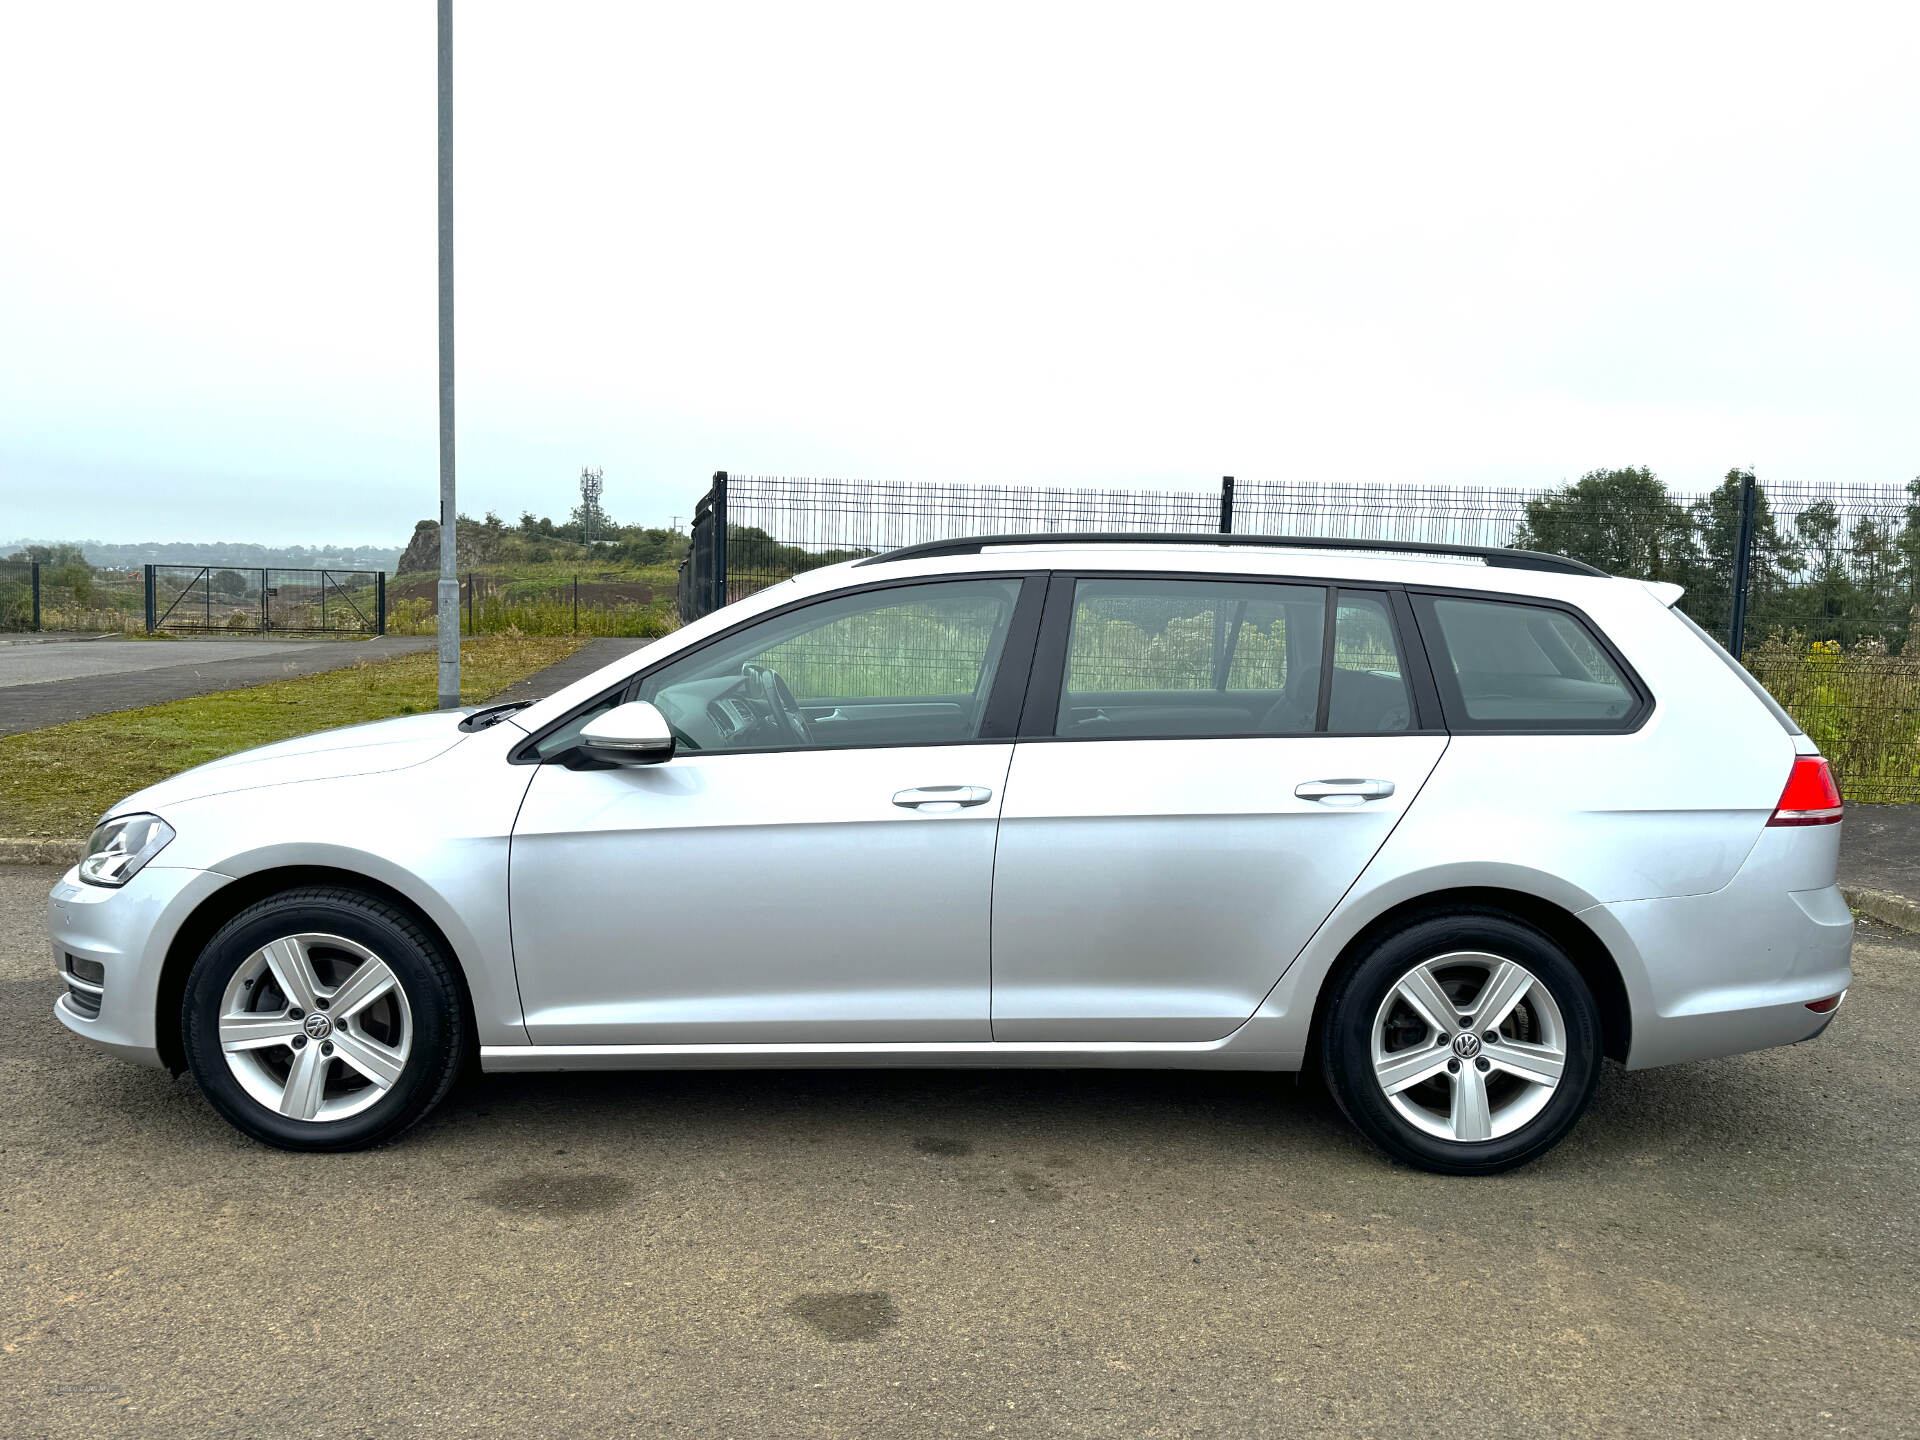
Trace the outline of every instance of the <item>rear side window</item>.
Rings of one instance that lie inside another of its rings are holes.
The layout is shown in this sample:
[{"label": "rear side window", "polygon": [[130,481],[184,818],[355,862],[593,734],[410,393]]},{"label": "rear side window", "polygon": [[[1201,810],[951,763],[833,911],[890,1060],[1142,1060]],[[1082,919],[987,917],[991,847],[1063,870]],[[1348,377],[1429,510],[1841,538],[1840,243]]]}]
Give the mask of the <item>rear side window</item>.
[{"label": "rear side window", "polygon": [[1067,738],[1153,738],[1400,733],[1414,728],[1413,709],[1389,599],[1381,592],[1338,589],[1331,598],[1325,586],[1234,580],[1088,578],[1076,581],[1064,677],[1054,734]]},{"label": "rear side window", "polygon": [[1054,733],[1072,738],[1165,737],[1301,734],[1315,730],[1325,632],[1326,592],[1322,587],[1227,581],[1081,579],[1076,585],[1065,676]]},{"label": "rear side window", "polygon": [[1372,734],[1402,732],[1412,727],[1412,706],[1385,598],[1376,594],[1352,592],[1343,588],[1338,592],[1333,665],[1328,704],[1327,731],[1336,734]]},{"label": "rear side window", "polygon": [[1627,730],[1637,725],[1646,704],[1641,693],[1587,624],[1569,611],[1527,603],[1425,595],[1420,602],[1421,620],[1451,725],[1458,730]]}]

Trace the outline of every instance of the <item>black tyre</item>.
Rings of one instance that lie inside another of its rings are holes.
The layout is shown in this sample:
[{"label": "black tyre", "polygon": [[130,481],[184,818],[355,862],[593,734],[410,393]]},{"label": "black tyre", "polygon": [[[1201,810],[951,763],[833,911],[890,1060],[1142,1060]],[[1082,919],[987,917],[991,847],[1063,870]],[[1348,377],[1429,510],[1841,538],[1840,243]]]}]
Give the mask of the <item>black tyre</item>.
[{"label": "black tyre", "polygon": [[267,1144],[295,1150],[338,1151],[383,1144],[425,1116],[451,1088],[469,1044],[461,989],[449,957],[407,912],[345,887],[295,889],[260,901],[230,920],[206,946],[188,976],[182,1017],[184,1045],[190,1069],[208,1100],[236,1127]]},{"label": "black tyre", "polygon": [[1381,941],[1336,979],[1319,1038],[1323,1070],[1330,1089],[1349,1120],[1392,1157],[1428,1171],[1458,1175],[1492,1174],[1526,1164],[1562,1140],[1591,1103],[1601,1069],[1602,1041],[1598,1007],[1576,966],[1548,936],[1504,913],[1461,910],[1429,917]]}]

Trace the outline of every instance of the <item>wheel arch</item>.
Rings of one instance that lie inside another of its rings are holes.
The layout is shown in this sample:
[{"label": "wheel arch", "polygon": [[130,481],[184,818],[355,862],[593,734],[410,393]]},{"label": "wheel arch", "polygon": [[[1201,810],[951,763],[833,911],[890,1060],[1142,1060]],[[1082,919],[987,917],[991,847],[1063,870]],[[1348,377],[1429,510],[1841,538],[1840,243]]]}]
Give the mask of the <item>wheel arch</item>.
[{"label": "wheel arch", "polygon": [[1626,984],[1618,962],[1598,934],[1575,913],[1555,902],[1527,892],[1494,886],[1461,886],[1406,898],[1371,918],[1345,943],[1317,989],[1308,1036],[1308,1068],[1313,1066],[1321,1029],[1337,978],[1387,935],[1429,917],[1465,911],[1500,913],[1539,930],[1568,954],[1593,994],[1600,1013],[1604,1054],[1624,1063],[1632,1043],[1632,1009]]},{"label": "wheel arch", "polygon": [[321,865],[290,865],[260,870],[234,880],[206,897],[184,920],[173,936],[160,974],[155,997],[155,1045],[165,1066],[176,1075],[187,1068],[181,1018],[188,975],[204,947],[229,920],[260,900],[288,890],[311,886],[330,886],[355,890],[407,912],[441,947],[457,977],[468,1037],[477,1036],[471,985],[459,952],[444,930],[420,904],[396,887],[358,872]]}]

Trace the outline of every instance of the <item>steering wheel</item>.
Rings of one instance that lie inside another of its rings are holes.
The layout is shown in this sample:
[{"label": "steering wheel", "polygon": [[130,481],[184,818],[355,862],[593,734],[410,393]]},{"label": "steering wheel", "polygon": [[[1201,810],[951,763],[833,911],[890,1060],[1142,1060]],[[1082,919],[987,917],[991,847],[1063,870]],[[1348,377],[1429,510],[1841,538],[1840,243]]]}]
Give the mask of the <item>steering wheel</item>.
[{"label": "steering wheel", "polygon": [[790,688],[778,672],[765,665],[749,663],[741,665],[741,674],[757,691],[761,700],[767,705],[776,726],[783,728],[801,744],[810,745],[813,738],[808,724]]}]

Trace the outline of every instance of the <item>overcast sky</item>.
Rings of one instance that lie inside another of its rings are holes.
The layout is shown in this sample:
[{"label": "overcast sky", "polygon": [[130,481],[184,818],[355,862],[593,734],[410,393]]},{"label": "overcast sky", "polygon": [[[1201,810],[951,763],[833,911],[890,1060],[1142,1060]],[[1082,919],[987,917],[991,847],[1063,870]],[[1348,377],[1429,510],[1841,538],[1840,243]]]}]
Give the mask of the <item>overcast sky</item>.
[{"label": "overcast sky", "polygon": [[[463,511],[565,513],[581,463],[604,467],[608,511],[627,523],[687,515],[709,471],[1211,488],[1221,475],[1541,485],[1605,465],[1649,464],[1677,488],[1703,487],[1737,464],[1776,478],[1897,483],[1920,471],[1920,26],[1914,6],[1238,6],[458,4],[456,58],[460,486]],[[432,0],[96,4],[9,4],[0,20],[0,537],[398,543],[435,507],[434,37]]]}]

